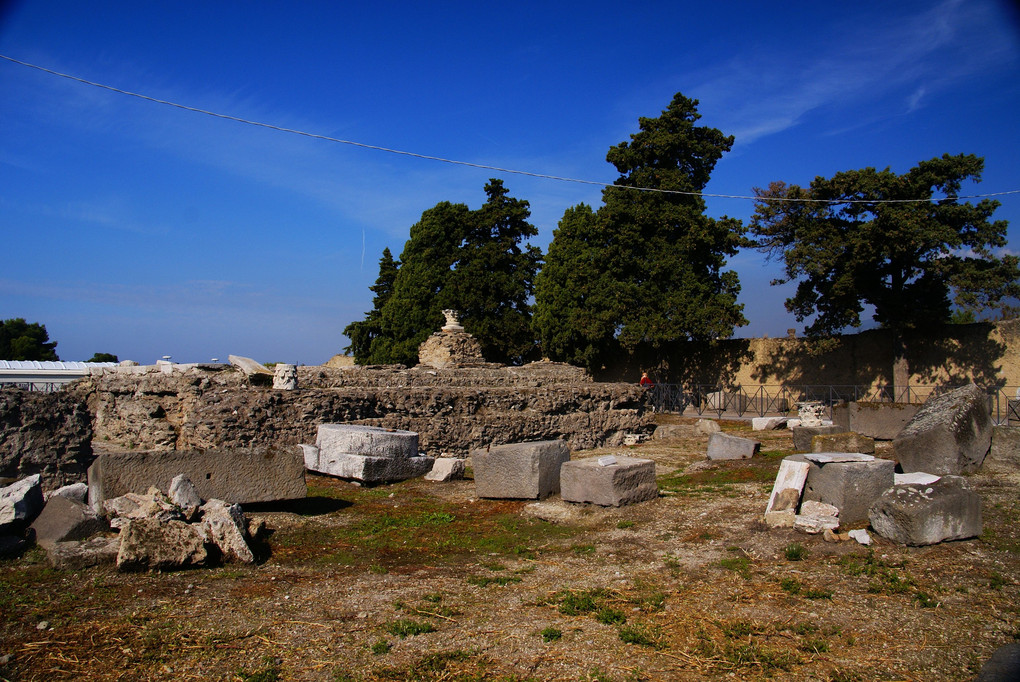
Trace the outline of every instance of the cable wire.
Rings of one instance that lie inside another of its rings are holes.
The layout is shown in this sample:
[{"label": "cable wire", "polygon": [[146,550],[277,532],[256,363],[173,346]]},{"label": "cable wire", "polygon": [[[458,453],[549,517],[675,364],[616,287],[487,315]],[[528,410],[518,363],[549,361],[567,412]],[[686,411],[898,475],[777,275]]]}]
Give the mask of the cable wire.
[{"label": "cable wire", "polygon": [[[285,133],[372,150],[449,164],[550,180],[655,193],[712,198],[735,199],[761,201],[843,204],[929,203],[940,199],[875,199],[839,200],[778,197],[709,193],[623,185],[600,181],[588,180],[506,168],[491,165],[451,159],[401,150],[323,135],[207,110],[126,90],[57,71],[0,54],[0,59],[83,84],[167,106],[191,112]],[[1020,189],[993,193],[946,197],[950,199],[975,199],[1016,194],[1020,194]]]}]

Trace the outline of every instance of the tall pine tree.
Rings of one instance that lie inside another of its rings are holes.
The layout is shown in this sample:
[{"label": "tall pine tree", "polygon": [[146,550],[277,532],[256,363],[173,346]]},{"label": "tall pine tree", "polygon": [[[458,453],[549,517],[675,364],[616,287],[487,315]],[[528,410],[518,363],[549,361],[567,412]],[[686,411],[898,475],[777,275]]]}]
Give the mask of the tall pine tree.
[{"label": "tall pine tree", "polygon": [[747,324],[736,298],[740,288],[736,272],[723,270],[727,257],[735,255],[744,241],[741,222],[730,218],[714,219],[705,215],[705,202],[700,196],[718,159],[733,145],[733,139],[716,129],[698,125],[697,102],[677,93],[659,118],[639,118],[640,131],[608,151],[607,158],[621,174],[613,186],[603,191],[603,206],[583,230],[564,229],[564,222],[573,225],[579,214],[565,216],[550,248],[545,267],[551,274],[540,276],[536,296],[536,326],[544,351],[553,358],[584,362],[590,368],[597,369],[599,359],[622,350],[642,353],[662,360],[676,342],[730,337],[735,327]]}]

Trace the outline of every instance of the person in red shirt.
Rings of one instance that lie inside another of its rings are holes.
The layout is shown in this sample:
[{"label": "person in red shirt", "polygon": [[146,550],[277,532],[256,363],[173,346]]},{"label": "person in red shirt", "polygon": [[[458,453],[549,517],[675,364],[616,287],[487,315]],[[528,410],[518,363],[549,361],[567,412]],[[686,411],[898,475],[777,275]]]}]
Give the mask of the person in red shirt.
[{"label": "person in red shirt", "polygon": [[647,372],[642,372],[641,378],[639,383],[642,388],[650,389],[654,387],[654,381],[650,378],[648,376]]}]

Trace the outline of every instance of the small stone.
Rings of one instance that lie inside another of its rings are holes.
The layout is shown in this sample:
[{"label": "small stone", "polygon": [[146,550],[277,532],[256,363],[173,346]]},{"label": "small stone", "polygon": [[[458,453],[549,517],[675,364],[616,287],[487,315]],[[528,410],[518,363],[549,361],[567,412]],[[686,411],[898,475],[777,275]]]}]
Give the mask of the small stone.
[{"label": "small stone", "polygon": [[848,534],[850,540],[851,539],[856,541],[860,544],[866,546],[870,546],[872,540],[866,529],[850,530]]},{"label": "small stone", "polygon": [[48,621],[41,621],[36,625],[36,629],[40,631],[48,630],[50,626],[50,625]]}]

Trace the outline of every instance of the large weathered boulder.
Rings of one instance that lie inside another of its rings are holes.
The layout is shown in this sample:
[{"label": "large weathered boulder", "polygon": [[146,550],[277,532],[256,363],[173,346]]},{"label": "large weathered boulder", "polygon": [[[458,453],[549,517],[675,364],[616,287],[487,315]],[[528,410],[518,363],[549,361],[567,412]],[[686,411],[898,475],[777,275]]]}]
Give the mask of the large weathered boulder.
[{"label": "large weathered boulder", "polygon": [[220,500],[210,500],[201,507],[202,516],[201,531],[209,543],[214,544],[219,548],[225,561],[233,561],[245,563],[253,563],[255,559],[247,541],[247,521],[239,504],[229,505]]},{"label": "large weathered boulder", "polygon": [[110,529],[107,520],[86,504],[63,496],[52,496],[31,526],[35,533],[35,540],[40,547],[47,548],[59,542],[83,540]]},{"label": "large weathered boulder", "polygon": [[929,399],[893,441],[894,452],[904,473],[920,471],[941,475],[973,472],[980,467],[991,446],[992,428],[986,394],[973,383]]},{"label": "large weathered boulder", "polygon": [[117,561],[117,569],[124,571],[153,570],[171,570],[204,565],[208,557],[205,545],[205,540],[197,525],[190,525],[182,521],[162,521],[152,518],[130,519],[121,530]]},{"label": "large weathered boulder", "polygon": [[505,444],[477,449],[471,453],[476,493],[479,497],[506,499],[543,499],[560,491],[560,472],[562,464],[570,460],[570,449],[564,440]]},{"label": "large weathered boulder", "polygon": [[192,481],[200,497],[204,499],[220,499],[232,503],[250,503],[305,498],[307,491],[304,476],[304,463],[296,449],[255,448],[250,449],[181,450],[165,452],[135,452],[101,455],[89,468],[89,503],[96,508],[105,500],[132,492],[146,491],[150,486],[166,492],[175,477],[182,473]]},{"label": "large weathered boulder", "polygon": [[597,457],[563,462],[560,472],[560,493],[563,501],[616,507],[655,499],[659,495],[655,476],[655,464],[653,460],[616,455],[609,457]]},{"label": "large weathered boulder", "polygon": [[34,474],[5,487],[0,488],[0,535],[15,534],[27,527],[43,508],[44,502],[40,474]]},{"label": "large weathered boulder", "polygon": [[885,491],[872,507],[869,515],[872,528],[879,534],[898,543],[915,546],[936,544],[942,541],[964,539],[980,535],[982,528],[981,501],[979,495],[970,488],[965,478],[958,476],[943,476],[932,484],[918,484],[896,485]]}]

